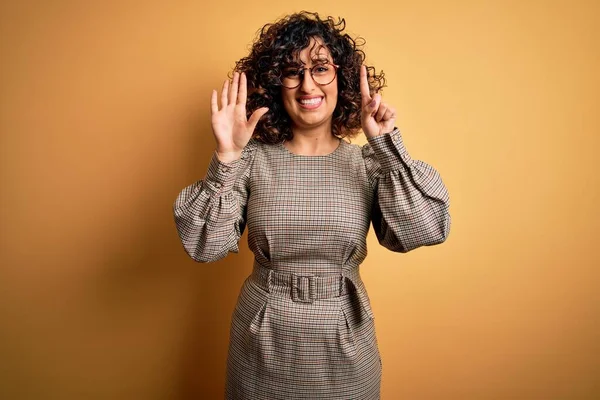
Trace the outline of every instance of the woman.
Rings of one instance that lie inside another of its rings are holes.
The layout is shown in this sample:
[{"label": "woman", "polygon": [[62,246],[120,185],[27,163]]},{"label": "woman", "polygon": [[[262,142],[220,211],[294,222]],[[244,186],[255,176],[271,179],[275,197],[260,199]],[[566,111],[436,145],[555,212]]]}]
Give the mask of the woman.
[{"label": "woman", "polygon": [[[238,62],[231,82],[225,80],[218,105],[218,91],[211,93],[212,128],[217,145],[205,179],[182,190],[173,207],[177,226],[185,250],[195,261],[211,262],[238,250],[238,241],[247,224],[249,245],[255,255],[254,270],[244,283],[232,319],[227,370],[226,398],[231,399],[379,399],[381,366],[370,303],[358,269],[366,254],[366,238],[371,221],[380,243],[392,251],[407,252],[420,246],[442,243],[449,233],[448,193],[438,174],[431,166],[410,158],[395,125],[396,111],[383,101],[379,92],[385,80],[363,65],[364,54],[354,40],[344,33],[345,20],[322,19],[316,14],[301,12],[264,26],[249,55]],[[369,140],[362,148],[343,139],[357,134],[360,127]]]}]

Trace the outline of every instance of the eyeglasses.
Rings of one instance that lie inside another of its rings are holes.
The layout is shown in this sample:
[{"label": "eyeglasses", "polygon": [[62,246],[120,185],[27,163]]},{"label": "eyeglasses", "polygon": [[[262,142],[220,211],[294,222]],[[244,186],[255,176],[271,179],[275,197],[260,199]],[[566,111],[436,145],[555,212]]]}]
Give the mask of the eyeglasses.
[{"label": "eyeglasses", "polygon": [[283,87],[290,89],[293,89],[299,87],[303,80],[305,74],[305,70],[309,70],[312,78],[316,84],[322,86],[330,84],[336,78],[337,69],[339,66],[327,63],[321,63],[309,68],[288,68],[284,70],[279,79]]}]

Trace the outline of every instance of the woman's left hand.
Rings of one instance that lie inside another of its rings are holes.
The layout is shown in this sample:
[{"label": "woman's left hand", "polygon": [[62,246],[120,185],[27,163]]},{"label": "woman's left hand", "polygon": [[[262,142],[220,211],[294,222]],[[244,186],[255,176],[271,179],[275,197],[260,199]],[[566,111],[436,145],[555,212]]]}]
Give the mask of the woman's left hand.
[{"label": "woman's left hand", "polygon": [[392,132],[395,126],[396,113],[395,109],[382,101],[381,95],[377,93],[371,96],[367,77],[367,71],[366,66],[362,65],[360,73],[360,84],[362,103],[361,121],[362,129],[366,136],[370,138],[380,135]]}]

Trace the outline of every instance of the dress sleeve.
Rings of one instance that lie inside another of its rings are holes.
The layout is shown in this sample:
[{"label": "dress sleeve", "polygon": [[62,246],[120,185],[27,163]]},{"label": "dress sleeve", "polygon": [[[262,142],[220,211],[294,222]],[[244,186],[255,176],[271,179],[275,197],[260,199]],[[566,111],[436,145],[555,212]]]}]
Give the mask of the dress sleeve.
[{"label": "dress sleeve", "polygon": [[448,192],[438,172],[431,166],[421,161],[411,159],[403,144],[401,133],[396,127],[393,132],[368,139],[368,144],[363,146],[362,151],[370,184],[375,193],[372,215],[372,223],[378,239],[381,244],[390,250],[404,253],[422,246],[439,244],[446,240],[450,230],[449,197]]},{"label": "dress sleeve", "polygon": [[199,262],[211,262],[223,258],[230,252],[239,252],[238,243],[245,228],[247,199],[249,193],[248,184],[251,164],[253,160],[254,146],[250,142],[243,151],[240,159],[227,163],[220,162],[215,154],[212,156],[205,179],[198,181],[183,189],[177,197],[173,206],[175,222],[182,243],[185,250],[192,259]]}]

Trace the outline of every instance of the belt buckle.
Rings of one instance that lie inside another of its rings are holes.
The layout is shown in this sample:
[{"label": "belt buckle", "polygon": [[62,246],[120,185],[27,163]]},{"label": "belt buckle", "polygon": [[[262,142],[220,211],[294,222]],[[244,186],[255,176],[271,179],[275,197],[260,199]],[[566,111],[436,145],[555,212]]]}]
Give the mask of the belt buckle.
[{"label": "belt buckle", "polygon": [[[303,275],[292,273],[292,286],[291,297],[294,302],[307,303],[309,304],[314,302],[315,296],[315,275]],[[300,296],[300,292],[302,292],[302,296]]]}]

